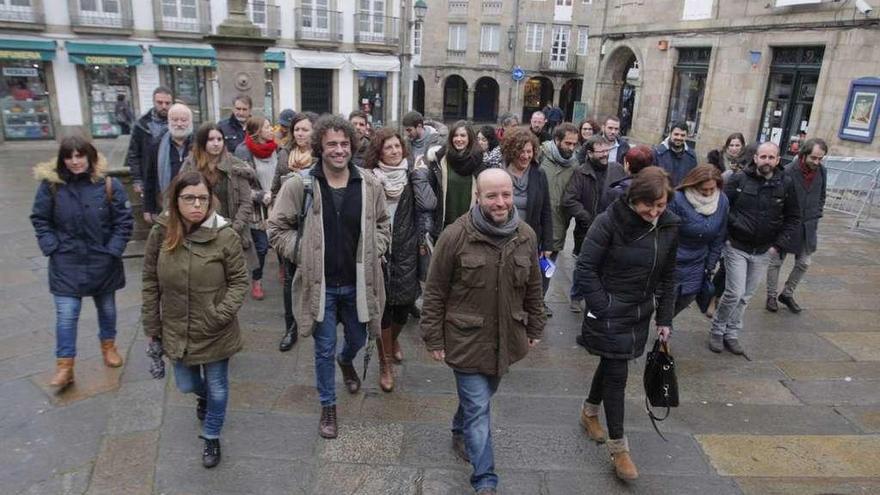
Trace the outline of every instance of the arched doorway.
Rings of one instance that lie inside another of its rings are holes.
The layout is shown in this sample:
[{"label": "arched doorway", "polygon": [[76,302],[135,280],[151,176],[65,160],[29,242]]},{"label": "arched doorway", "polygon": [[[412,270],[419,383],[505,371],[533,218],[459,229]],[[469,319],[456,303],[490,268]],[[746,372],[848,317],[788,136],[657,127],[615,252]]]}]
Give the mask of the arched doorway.
[{"label": "arched doorway", "polygon": [[425,113],[425,83],[423,78],[419,75],[416,80],[413,81],[412,94],[412,109],[424,115]]},{"label": "arched doorway", "polygon": [[467,109],[468,105],[467,92],[467,84],[464,79],[457,75],[450,75],[446,80],[444,84],[443,103],[443,116],[444,120],[458,120],[467,118]]},{"label": "arched doorway", "polygon": [[638,89],[641,85],[640,66],[636,53],[627,46],[618,46],[609,56],[601,73],[596,104],[596,109],[599,116],[616,115],[621,119],[621,134],[628,132],[632,125],[637,104]]},{"label": "arched doorway", "polygon": [[573,117],[574,102],[581,100],[581,94],[583,81],[580,79],[570,79],[560,88],[559,107],[563,110],[566,121],[571,121]]},{"label": "arched doorway", "polygon": [[525,82],[524,91],[522,122],[528,123],[533,112],[540,110],[546,105],[552,103],[553,93],[553,84],[547,77],[531,77]]},{"label": "arched doorway", "polygon": [[477,122],[487,122],[494,123],[497,119],[498,108],[499,86],[497,82],[491,77],[484,77],[477,80],[475,87],[474,102],[474,112],[473,119]]}]

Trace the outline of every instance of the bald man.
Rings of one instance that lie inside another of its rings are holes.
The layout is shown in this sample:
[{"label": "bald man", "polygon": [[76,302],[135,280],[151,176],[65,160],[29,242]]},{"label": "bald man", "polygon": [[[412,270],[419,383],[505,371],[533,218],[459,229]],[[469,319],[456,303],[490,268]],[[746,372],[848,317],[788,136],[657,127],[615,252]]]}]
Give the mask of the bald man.
[{"label": "bald man", "polygon": [[189,154],[192,142],[193,126],[193,115],[189,107],[181,103],[175,103],[168,110],[168,129],[157,143],[149,148],[145,167],[142,171],[143,175],[144,201],[143,211],[144,219],[147,223],[152,223],[154,219],[163,209],[163,201],[162,194],[168,187],[179,171],[183,162]]},{"label": "bald man", "polygon": [[734,174],[725,184],[724,191],[729,200],[728,237],[723,253],[726,276],[725,290],[719,302],[712,323],[709,347],[712,352],[720,353],[725,348],[737,356],[745,353],[739,340],[744,312],[760,281],[765,278],[769,265],[771,256],[777,254],[783,246],[790,245],[790,238],[796,233],[800,220],[800,210],[797,199],[797,194],[792,179],[779,168],[780,148],[772,142],[765,142],[758,147],[752,162],[743,170]]},{"label": "bald man", "polygon": [[454,372],[460,403],[452,421],[452,448],[458,456],[472,464],[474,472],[470,480],[476,493],[495,494],[499,477],[495,474],[490,423],[490,400],[510,365],[524,357],[541,339],[545,322],[540,269],[537,260],[538,245],[535,233],[517,214],[513,201],[513,185],[510,176],[502,169],[487,169],[477,177],[475,194],[476,204],[442,232],[435,247],[424,293],[421,327],[427,349],[435,360],[445,362]]}]

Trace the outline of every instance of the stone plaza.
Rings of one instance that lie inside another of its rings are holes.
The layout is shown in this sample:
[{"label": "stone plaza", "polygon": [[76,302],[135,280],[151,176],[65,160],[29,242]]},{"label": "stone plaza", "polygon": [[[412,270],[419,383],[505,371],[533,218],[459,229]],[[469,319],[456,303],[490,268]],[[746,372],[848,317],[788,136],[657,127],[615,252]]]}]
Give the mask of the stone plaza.
[{"label": "stone plaza", "polygon": [[[281,292],[275,256],[268,256],[265,301],[246,300],[240,315],[246,349],[232,359],[230,403],[223,438],[223,462],[213,471],[202,468],[194,397],[177,393],[170,368],[164,381],[151,379],[140,322],[141,258],[126,258],[127,288],[117,293],[118,343],[126,361],[123,368],[109,369],[100,362],[94,305],[85,303],[79,325],[76,383],[57,396],[47,386],[54,363],[54,310],[46,279],[47,260],[40,255],[28,217],[36,188],[30,169],[38,161],[54,158],[55,143],[9,143],[0,148],[0,203],[5,211],[0,222],[0,295],[0,494],[466,494],[470,469],[451,451],[449,425],[457,402],[451,370],[429,359],[414,321],[403,331],[405,362],[395,368],[399,383],[392,394],[378,388],[378,358],[374,355],[362,392],[348,396],[338,376],[340,437],[329,441],[318,438],[319,406],[315,389],[312,339],[301,339],[290,353],[277,352],[283,325]],[[641,380],[644,357],[631,363],[626,422],[634,459],[643,477],[627,485],[616,480],[605,448],[589,442],[576,420],[597,360],[574,343],[582,317],[569,312],[567,296],[574,261],[567,249],[547,297],[555,315],[549,319],[542,342],[503,379],[492,408],[495,455],[503,494],[871,494],[880,492],[880,236],[849,229],[850,219],[828,212],[820,225],[820,245],[798,297],[806,310],[801,314],[765,312],[760,289],[747,311],[743,341],[748,357],[711,353],[706,346],[710,320],[691,307],[676,320],[671,346],[678,363],[682,403],[660,427],[669,442],[656,435],[645,412]],[[113,164],[120,163],[125,143],[97,142]]]}]

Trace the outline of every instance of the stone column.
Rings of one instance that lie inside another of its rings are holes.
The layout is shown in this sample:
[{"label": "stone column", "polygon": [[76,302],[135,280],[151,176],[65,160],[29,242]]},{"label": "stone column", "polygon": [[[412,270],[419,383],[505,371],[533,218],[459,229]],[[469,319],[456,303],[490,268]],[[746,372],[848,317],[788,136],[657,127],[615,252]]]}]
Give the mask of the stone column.
[{"label": "stone column", "polygon": [[475,96],[475,89],[469,88],[467,91],[468,102],[467,103],[467,119],[472,121],[474,116]]},{"label": "stone column", "polygon": [[274,39],[264,38],[259,27],[255,25],[248,19],[245,0],[228,0],[228,16],[217,28],[217,34],[205,36],[204,40],[215,48],[217,57],[217,75],[219,82],[220,115],[216,116],[218,120],[231,113],[234,98],[241,93],[248,96],[254,101],[254,107],[262,108],[265,96],[263,55],[267,47],[275,44]]}]

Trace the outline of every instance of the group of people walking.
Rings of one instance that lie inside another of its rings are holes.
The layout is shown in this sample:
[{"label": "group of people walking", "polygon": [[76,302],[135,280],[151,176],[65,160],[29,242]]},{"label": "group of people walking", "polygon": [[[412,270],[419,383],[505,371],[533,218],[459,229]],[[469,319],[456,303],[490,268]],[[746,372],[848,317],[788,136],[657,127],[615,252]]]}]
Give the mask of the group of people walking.
[{"label": "group of people walking", "polygon": [[[624,432],[624,396],[630,360],[643,355],[653,317],[659,340],[671,337],[674,319],[713,281],[719,263],[726,276],[713,317],[709,348],[741,353],[742,311],[769,267],[767,309],[776,311],[776,300],[799,312],[793,293],[816,247],[816,228],[824,200],[826,144],[818,138],[806,141],[797,160],[781,171],[778,146],[764,142],[749,152],[742,135],[734,135],[701,166],[685,141],[687,124],[672,124],[669,138],[656,147],[632,146],[620,137],[619,119],[556,124],[550,133],[540,111],[523,127],[512,115],[497,129],[461,121],[447,127],[412,111],[402,121],[403,133],[387,128],[371,130],[360,111],[344,117],[282,111],[277,125],[252,113],[249,97],[236,97],[231,117],[218,124],[207,122],[193,133],[192,114],[184,104],[171,104],[171,91],[160,87],[154,94],[154,107],[135,123],[128,158],[136,193],[144,194],[144,220],[152,225],[146,244],[143,271],[143,330],[172,362],[178,390],[196,395],[196,416],[202,422],[203,466],[215,467],[221,460],[220,438],[229,394],[229,359],[243,347],[237,314],[247,296],[262,301],[265,263],[270,247],[278,258],[284,298],[280,351],[289,351],[300,337],[313,336],[320,437],[331,439],[339,435],[335,371],[339,366],[347,393],[358,393],[363,383],[353,361],[372,338],[377,344],[380,389],[395,390],[395,365],[405,360],[399,336],[413,314],[419,317],[423,340],[433,358],[453,368],[459,404],[452,420],[452,449],[474,467],[471,484],[478,494],[496,493],[498,480],[493,461],[490,403],[506,371],[542,339],[545,322],[553,313],[543,300],[573,217],[576,263],[571,285],[571,311],[584,314],[577,342],[600,359],[579,418],[590,440],[607,444],[619,478],[638,477]],[[106,176],[106,164],[87,139],[64,138],[55,161],[37,166],[39,185],[31,217],[42,253],[49,257],[50,290],[56,301],[57,370],[51,384],[61,389],[73,382],[77,319],[83,297],[93,297],[99,314],[99,338],[106,366],[123,365],[117,350],[114,293],[126,284],[121,259],[134,222],[122,184]],[[776,280],[786,252],[796,255],[796,268],[779,295]],[[607,433],[597,418],[604,405]]]}]

